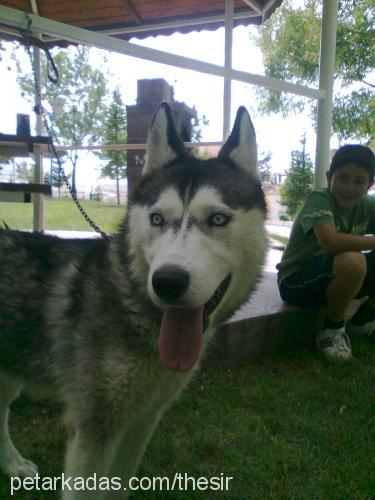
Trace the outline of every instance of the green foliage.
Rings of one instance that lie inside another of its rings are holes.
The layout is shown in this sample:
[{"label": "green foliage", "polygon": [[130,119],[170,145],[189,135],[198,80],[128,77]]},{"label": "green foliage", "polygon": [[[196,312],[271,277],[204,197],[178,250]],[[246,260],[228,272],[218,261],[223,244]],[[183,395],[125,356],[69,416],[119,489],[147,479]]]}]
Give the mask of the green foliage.
[{"label": "green foliage", "polygon": [[[101,186],[96,186],[94,190],[90,193],[90,199],[94,200],[95,201],[101,202],[103,198],[103,193],[101,188],[99,187]],[[119,203],[116,204],[119,205]]]},{"label": "green foliage", "polygon": [[[194,123],[193,122],[191,137],[191,142],[196,142],[198,143],[202,141],[202,132],[203,128],[209,126],[209,119],[204,115],[200,116],[202,117],[197,117]],[[190,154],[197,156],[202,159],[207,159],[211,156],[206,152],[200,152],[199,149],[194,147],[195,148],[190,148]]]},{"label": "green foliage", "polygon": [[0,40],[0,61],[1,63],[3,59],[2,52],[6,52],[4,51],[6,50],[3,44],[2,40]]},{"label": "green foliage", "polygon": [[[369,80],[375,68],[375,9],[373,0],[339,0],[338,26],[337,31],[335,85],[333,120],[333,129],[340,139],[356,138],[368,142],[375,136],[374,116],[374,104],[370,94],[375,84]],[[305,0],[303,8],[295,8],[293,0],[285,0],[281,7],[268,20],[260,29],[260,34],[254,39],[263,52],[266,75],[306,85],[316,85],[318,81],[321,13],[322,0]],[[285,116],[310,105],[311,111],[315,111],[315,103],[307,99],[284,93],[259,89],[261,111],[265,113],[280,112]]]},{"label": "green foliage", "polygon": [[286,214],[282,214],[279,216],[279,220],[284,221],[290,221],[290,217]]},{"label": "green foliage", "polygon": [[[50,166],[50,171],[46,175],[46,181],[52,186],[58,188],[58,197],[61,198],[61,189],[65,184],[65,183],[60,166],[62,166],[65,173],[65,169],[64,165],[66,162],[65,158],[60,157],[60,165],[59,164],[56,159],[52,159],[52,169]],[[66,174],[67,179],[71,180],[71,174]]]},{"label": "green foliage", "polygon": [[272,158],[272,153],[268,152],[269,153],[265,153],[263,157],[258,160],[258,169],[260,177],[262,183],[265,182],[269,182],[270,178],[271,170],[271,166],[270,162]]},{"label": "green foliage", "polygon": [[[111,102],[104,112],[104,140],[105,144],[124,144],[127,142],[126,109],[122,100],[120,91],[117,87],[113,93]],[[119,181],[127,176],[127,150],[105,150],[95,154],[106,163],[101,169],[101,173],[102,177],[108,177],[116,180],[117,199],[117,203],[120,204],[120,194]]]},{"label": "green foliage", "polygon": [[9,159],[0,155],[0,174],[2,170],[3,170],[4,166],[9,164],[10,163]]},{"label": "green foliage", "polygon": [[204,115],[201,116],[196,118],[196,119],[192,127],[192,133],[191,142],[200,142],[202,139],[202,132],[203,128],[208,126],[209,124],[209,119]]},{"label": "green foliage", "polygon": [[[104,105],[103,101],[106,91],[106,77],[100,69],[93,69],[90,63],[90,53],[88,47],[78,46],[67,50],[58,50],[53,53],[53,57],[59,72],[59,78],[57,86],[46,79],[41,90],[42,102],[47,114],[53,130],[60,143],[71,145],[85,145],[93,143],[101,136],[103,127],[102,121]],[[26,74],[19,59],[16,59],[18,76],[18,82],[26,98],[33,102],[34,90],[34,78],[28,66]],[[74,193],[76,190],[76,171],[79,154],[77,150],[67,151],[67,155],[72,165],[72,186]],[[42,74],[47,75],[46,61],[42,57]]]},{"label": "green foliage", "polygon": [[293,220],[309,194],[312,190],[313,178],[313,164],[309,156],[305,151],[306,143],[305,135],[301,140],[302,150],[300,151],[292,151],[290,168],[288,169],[285,181],[280,190],[281,200],[282,204],[287,207],[287,213]]},{"label": "green foliage", "polygon": [[18,161],[16,164],[16,170],[17,178],[21,181],[25,182],[30,183],[34,182],[34,166],[29,163],[25,160],[21,160],[23,161]]},{"label": "green foliage", "polygon": [[[335,107],[334,114],[336,123],[340,124],[342,135],[344,137],[368,138],[369,145],[375,141],[375,100],[374,91],[366,88],[363,88],[358,91],[352,91],[349,96],[337,97],[335,100]],[[355,129],[355,135],[352,133]]]}]

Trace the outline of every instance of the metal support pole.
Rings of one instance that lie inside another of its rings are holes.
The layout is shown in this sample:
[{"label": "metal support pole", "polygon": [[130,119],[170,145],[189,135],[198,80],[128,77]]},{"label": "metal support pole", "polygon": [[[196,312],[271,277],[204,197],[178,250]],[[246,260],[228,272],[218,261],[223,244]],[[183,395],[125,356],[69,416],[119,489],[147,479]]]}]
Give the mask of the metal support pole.
[{"label": "metal support pole", "polygon": [[[225,53],[224,68],[226,72],[232,71],[232,56],[233,34],[233,28],[234,6],[233,0],[225,0]],[[224,86],[223,109],[223,140],[225,141],[229,134],[230,130],[231,108],[231,88],[232,82],[227,73],[224,78]]]},{"label": "metal support pole", "polygon": [[328,169],[330,160],[330,144],[332,120],[332,111],[333,91],[335,64],[338,0],[324,0],[323,3],[321,33],[319,75],[319,90],[324,90],[326,93],[326,97],[318,101],[317,130],[316,152],[315,165],[315,188],[320,188],[326,186],[326,179],[325,174]]},{"label": "metal support pole", "polygon": [[[44,199],[42,194],[34,194],[33,206],[34,210],[33,215],[33,227],[34,231],[44,231],[45,224],[44,209]],[[34,98],[35,107],[36,105],[38,110],[41,104],[40,98],[41,92],[41,79],[40,56],[40,49],[36,47],[33,48],[36,91]],[[35,173],[34,174],[35,183],[39,184],[43,184],[43,162],[40,147],[35,145],[34,150]],[[36,116],[36,135],[42,135],[42,115],[37,113]]]}]

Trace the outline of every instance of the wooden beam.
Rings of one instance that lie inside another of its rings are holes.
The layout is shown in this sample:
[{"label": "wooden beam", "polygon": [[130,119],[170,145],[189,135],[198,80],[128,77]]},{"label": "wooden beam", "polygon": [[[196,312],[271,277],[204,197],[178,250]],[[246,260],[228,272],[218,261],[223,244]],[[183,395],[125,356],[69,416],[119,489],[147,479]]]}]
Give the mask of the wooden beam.
[{"label": "wooden beam", "polygon": [[34,201],[34,195],[30,193],[16,192],[12,192],[0,191],[0,202],[5,203],[3,202],[22,203],[33,203]]},{"label": "wooden beam", "polygon": [[143,24],[143,20],[136,8],[131,0],[126,0],[127,7],[128,7],[135,20],[138,25],[142,25]]},{"label": "wooden beam", "polygon": [[50,141],[49,137],[41,136],[22,135],[16,134],[18,135],[6,134],[0,133],[0,154],[5,157],[26,157],[30,155],[34,150],[34,146],[38,146],[42,149],[43,154],[48,155],[49,151],[48,145]]},{"label": "wooden beam", "polygon": [[0,182],[0,192],[4,191],[7,192],[18,192],[38,194],[48,195],[52,194],[51,186],[47,184],[23,183],[10,183]]},{"label": "wooden beam", "polygon": [[39,15],[39,11],[38,7],[37,0],[30,0],[32,11],[34,14]]},{"label": "wooden beam", "polygon": [[244,2],[245,3],[250,7],[258,14],[263,14],[262,8],[260,6],[256,1],[252,0],[243,0]]},{"label": "wooden beam", "polygon": [[8,143],[30,143],[39,145],[46,144],[50,143],[50,139],[48,136],[44,136],[38,135],[38,136],[14,134],[6,134],[0,133],[0,145],[3,143],[7,143],[6,145],[10,145]]}]

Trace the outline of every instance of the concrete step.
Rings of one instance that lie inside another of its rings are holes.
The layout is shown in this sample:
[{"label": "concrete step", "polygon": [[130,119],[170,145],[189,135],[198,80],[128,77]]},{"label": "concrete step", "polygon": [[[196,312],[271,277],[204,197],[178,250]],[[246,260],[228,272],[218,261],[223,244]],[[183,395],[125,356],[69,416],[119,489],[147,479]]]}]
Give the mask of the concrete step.
[{"label": "concrete step", "polygon": [[213,344],[209,350],[205,361],[209,366],[228,365],[247,360],[255,360],[263,354],[279,349],[283,346],[299,345],[312,348],[315,336],[321,328],[324,317],[324,309],[304,309],[284,303],[279,296],[275,273],[265,272],[255,291],[245,305],[217,331]]},{"label": "concrete step", "polygon": [[[254,360],[263,355],[275,352],[282,348],[315,350],[315,339],[322,327],[325,315],[325,308],[302,308],[285,303],[280,299],[275,272],[264,272],[263,276],[256,289],[246,304],[218,330],[211,346],[207,353],[205,361],[209,366],[223,366],[241,362]],[[346,313],[346,319],[350,318],[364,300],[352,301]]]}]

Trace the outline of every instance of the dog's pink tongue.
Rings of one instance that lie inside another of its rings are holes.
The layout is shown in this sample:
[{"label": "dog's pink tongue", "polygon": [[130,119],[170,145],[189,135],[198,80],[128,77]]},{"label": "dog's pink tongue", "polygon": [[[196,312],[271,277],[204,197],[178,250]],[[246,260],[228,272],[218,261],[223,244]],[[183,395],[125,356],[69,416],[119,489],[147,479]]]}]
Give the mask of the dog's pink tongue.
[{"label": "dog's pink tongue", "polygon": [[163,314],[159,337],[159,352],[161,361],[170,371],[183,372],[189,371],[193,367],[197,360],[202,347],[203,327],[203,306],[196,308],[171,308],[166,310]]}]

